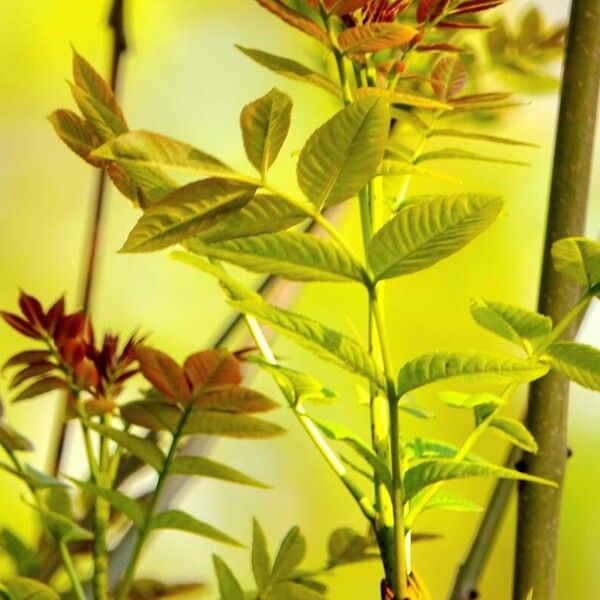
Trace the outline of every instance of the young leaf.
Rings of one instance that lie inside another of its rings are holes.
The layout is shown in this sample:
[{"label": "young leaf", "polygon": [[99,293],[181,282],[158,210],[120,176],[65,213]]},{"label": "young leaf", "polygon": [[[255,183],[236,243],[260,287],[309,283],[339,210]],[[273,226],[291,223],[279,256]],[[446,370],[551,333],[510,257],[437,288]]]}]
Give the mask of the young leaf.
[{"label": "young leaf", "polygon": [[304,558],[306,551],[306,542],[298,527],[294,527],[288,532],[283,540],[275,557],[271,573],[270,581],[274,583],[281,582],[291,578],[297,566]]},{"label": "young leaf", "polygon": [[46,350],[30,350],[17,353],[8,359],[2,367],[2,374],[8,368],[22,365],[31,364],[44,361],[51,356],[51,352]]},{"label": "young leaf", "polygon": [[501,210],[502,200],[496,196],[470,195],[457,195],[429,199],[408,205],[401,210],[376,233],[368,250],[368,260],[376,280],[391,278],[424,269],[447,257],[461,249],[474,238],[490,226]]},{"label": "young leaf", "polygon": [[192,392],[197,399],[202,392],[209,391],[211,387],[223,386],[236,386],[240,384],[242,377],[239,360],[231,353],[224,349],[219,348],[197,352],[187,357],[184,363],[183,370],[192,387]]},{"label": "young leaf", "polygon": [[404,487],[404,502],[410,501],[419,491],[437,482],[460,478],[485,476],[529,481],[535,483],[548,485],[556,487],[554,482],[514,470],[487,463],[473,462],[456,462],[446,459],[437,459],[422,462],[410,468],[406,471],[403,483]]},{"label": "young leaf", "polygon": [[152,431],[161,431],[165,430],[174,433],[178,423],[182,416],[182,412],[171,404],[163,402],[143,400],[139,401],[130,402],[120,407],[120,416],[125,422],[143,427]]},{"label": "young leaf", "polygon": [[537,454],[538,446],[533,436],[522,422],[508,417],[494,417],[490,422],[490,426],[510,439],[514,444],[528,452]]},{"label": "young leaf", "polygon": [[539,378],[547,373],[548,367],[540,362],[485,353],[467,352],[458,353],[438,352],[423,355],[408,362],[400,369],[398,376],[398,393],[399,397],[412,390],[437,381],[451,379],[459,377],[483,377],[503,381],[525,383]]},{"label": "young leaf", "polygon": [[15,374],[9,383],[8,388],[9,390],[13,389],[28,380],[48,373],[56,369],[56,365],[50,362],[43,361],[29,365],[24,368]]},{"label": "young leaf", "polygon": [[51,588],[44,584],[35,580],[23,577],[11,577],[0,582],[0,595],[5,595],[8,600],[60,600],[60,596]]},{"label": "young leaf", "polygon": [[135,354],[140,366],[140,369],[145,378],[158,390],[168,398],[174,401],[187,401],[190,395],[191,391],[183,370],[171,357],[160,351],[144,346],[138,346],[135,351]]},{"label": "young leaf", "polygon": [[271,559],[269,553],[267,541],[264,532],[256,519],[253,519],[253,536],[251,556],[252,569],[259,593],[268,585],[271,572]]},{"label": "young leaf", "polygon": [[237,45],[236,46],[240,51],[257,63],[278,74],[293,80],[315,85],[323,89],[339,98],[341,92],[339,87],[325,75],[320,74],[298,62],[287,58],[278,56],[256,49],[247,48]]},{"label": "young leaf", "polygon": [[421,23],[431,21],[440,16],[446,7],[450,2],[450,0],[420,0],[417,9],[417,20]]},{"label": "young leaf", "polygon": [[297,170],[298,180],[301,189],[317,208],[334,205],[349,199],[361,190],[372,177],[383,157],[389,129],[390,117],[388,103],[382,99],[368,97],[352,104],[343,109],[313,133],[300,153]]},{"label": "young leaf", "polygon": [[178,456],[173,459],[169,472],[173,474],[201,476],[265,489],[269,487],[253,478],[231,467],[201,456]]},{"label": "young leaf", "polygon": [[56,376],[49,376],[35,381],[20,392],[12,399],[12,402],[17,402],[38,397],[52,391],[59,390],[59,389],[66,390],[70,389],[66,381]]},{"label": "young leaf", "polygon": [[455,137],[463,139],[468,139],[487,142],[513,146],[518,146],[538,148],[538,144],[502,137],[455,129],[443,128],[438,128],[429,133],[430,137]]},{"label": "young leaf", "polygon": [[87,426],[107,438],[112,440],[146,463],[157,471],[160,471],[163,465],[165,457],[161,450],[151,441],[121,430],[118,430],[108,426],[94,423],[90,421]]},{"label": "young leaf", "polygon": [[138,502],[128,497],[117,490],[107,489],[92,483],[69,478],[69,480],[80,488],[88,493],[106,500],[112,506],[125,515],[131,520],[136,529],[140,530],[143,525],[145,517],[145,512]]},{"label": "young leaf", "polygon": [[308,349],[325,360],[342,367],[354,373],[364,376],[380,387],[385,388],[385,379],[367,352],[355,341],[334,330],[327,327],[318,322],[289,311],[272,306],[261,300],[244,300],[230,302],[234,307],[243,313],[251,314],[267,323],[273,328],[282,333],[300,345]]},{"label": "young leaf", "polygon": [[158,203],[149,208],[139,220],[130,234],[121,251],[126,252],[148,252],[162,249],[193,237],[214,224],[218,218],[244,206],[253,197],[257,186],[221,179],[211,178],[191,183],[178,189]]},{"label": "young leaf", "polygon": [[462,149],[456,148],[445,148],[439,150],[423,153],[416,160],[417,164],[428,161],[439,160],[470,160],[501,164],[507,164],[519,166],[531,166],[527,162],[483,155]]},{"label": "young leaf", "polygon": [[295,10],[289,7],[279,0],[256,0],[259,4],[291,26],[309,35],[329,47],[329,40],[325,31],[316,23]]},{"label": "young leaf", "polygon": [[0,417],[0,446],[2,446],[6,449],[12,452],[23,451],[32,451],[34,448],[32,442],[7,423],[3,422]]},{"label": "young leaf", "polygon": [[222,218],[214,225],[198,235],[198,240],[204,243],[213,243],[276,232],[288,229],[307,219],[306,213],[295,206],[290,204],[284,199],[273,195],[257,194],[242,208]]},{"label": "young leaf", "polygon": [[571,380],[583,386],[596,391],[600,391],[600,350],[591,346],[574,342],[556,342],[549,347],[541,360],[548,363],[550,367]]},{"label": "young leaf", "polygon": [[552,320],[544,315],[515,306],[499,302],[494,302],[478,299],[474,299],[471,303],[471,315],[479,325],[510,341],[520,345],[530,354],[534,346],[552,331]]},{"label": "young leaf", "polygon": [[346,427],[340,424],[329,422],[311,417],[311,419],[324,434],[330,439],[343,442],[347,444],[357,452],[374,470],[390,490],[392,486],[391,479],[391,475],[386,465],[358,435]]},{"label": "young leaf", "polygon": [[555,268],[562,273],[573,279],[587,288],[592,288],[600,283],[600,242],[581,237],[561,239],[553,244],[552,251],[552,255]]},{"label": "young leaf", "polygon": [[236,174],[226,165],[214,157],[199,150],[190,145],[156,133],[141,130],[128,132],[113,139],[101,146],[91,154],[95,158],[115,162],[130,170],[138,171],[140,167],[147,168],[163,168],[192,174],[198,177],[224,177],[228,179],[236,178]]},{"label": "young leaf", "polygon": [[410,41],[418,34],[418,30],[410,26],[394,23],[379,23],[375,22],[346,29],[339,35],[338,41],[340,49],[345,54],[378,52],[379,51],[393,48],[405,44]]},{"label": "young leaf", "polygon": [[369,87],[359,87],[356,91],[356,97],[358,100],[368,98],[377,98],[384,99],[396,109],[402,106],[417,107],[425,109],[444,110],[452,110],[452,106],[433,98],[424,95],[404,92],[391,91],[386,89]]},{"label": "young leaf", "polygon": [[101,141],[91,128],[86,121],[71,111],[62,109],[53,112],[48,118],[58,136],[70,149],[82,158],[94,166],[98,166],[100,162],[90,157],[90,153],[98,146],[100,145]]},{"label": "young leaf", "polygon": [[[454,445],[443,441],[428,439],[424,439],[418,437],[406,443],[406,447],[410,458],[411,454],[417,460],[428,458],[452,458],[458,453],[458,448]],[[463,460],[467,461],[482,462],[487,463],[488,461],[477,455],[470,454]]]},{"label": "young leaf", "polygon": [[[409,159],[397,160],[389,158],[383,160],[378,169],[376,175],[383,177],[393,177],[409,175],[427,177],[451,183],[460,183],[460,179],[419,166],[412,164]],[[388,151],[390,150],[388,146]]]},{"label": "young leaf", "polygon": [[328,545],[328,564],[333,565],[354,563],[374,557],[366,553],[367,549],[373,546],[373,542],[368,538],[359,534],[352,528],[345,527],[334,530],[329,538]]},{"label": "young leaf", "polygon": [[482,507],[467,499],[440,491],[435,494],[427,503],[421,511],[434,510],[438,509],[443,510],[447,510],[463,512],[482,512]]},{"label": "young leaf", "polygon": [[217,578],[218,581],[221,600],[245,600],[246,597],[239,583],[225,562],[218,555],[213,555],[213,563]]},{"label": "young leaf", "polygon": [[244,144],[247,156],[254,167],[264,176],[275,160],[289,131],[292,105],[292,100],[274,87],[269,93],[244,107],[241,113],[240,120]]},{"label": "young leaf", "polygon": [[473,409],[484,405],[488,406],[493,405],[498,406],[506,403],[501,397],[486,392],[470,394],[457,392],[448,391],[440,393],[440,397],[445,404],[454,408],[458,408]]},{"label": "young leaf", "polygon": [[365,282],[366,274],[360,265],[350,256],[331,242],[303,232],[287,231],[237,239],[213,244],[205,244],[197,239],[189,241],[185,246],[190,251],[196,254],[227,261],[255,272],[275,274],[288,279],[303,281],[328,281],[341,282],[356,281]]},{"label": "young leaf", "polygon": [[277,408],[279,405],[263,394],[257,391],[247,388],[232,386],[224,386],[204,393],[196,403],[199,408],[234,413],[245,413],[266,412]]},{"label": "young leaf", "polygon": [[228,535],[220,531],[208,524],[197,519],[191,515],[180,510],[173,509],[169,509],[158,514],[153,517],[150,524],[150,528],[154,530],[159,529],[170,529],[184,531],[214,540],[223,543],[239,547],[243,547],[243,545]]},{"label": "young leaf", "polygon": [[431,84],[437,98],[442,101],[446,101],[454,97],[460,93],[466,84],[467,80],[466,71],[462,62],[459,57],[453,56],[442,56],[436,63],[433,68],[431,76]]}]

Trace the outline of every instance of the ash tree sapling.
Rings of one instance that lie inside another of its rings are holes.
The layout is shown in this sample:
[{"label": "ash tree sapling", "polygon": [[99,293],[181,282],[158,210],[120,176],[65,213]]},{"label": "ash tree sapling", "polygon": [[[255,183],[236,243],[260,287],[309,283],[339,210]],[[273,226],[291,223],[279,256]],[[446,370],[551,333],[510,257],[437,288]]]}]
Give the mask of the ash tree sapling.
[{"label": "ash tree sapling", "polygon": [[[114,337],[97,350],[89,321],[79,314],[75,348],[66,355],[56,340],[53,320],[28,296],[21,296],[23,315],[3,314],[13,328],[43,343],[43,349],[8,362],[27,365],[14,377],[14,387],[35,378],[15,399],[25,399],[62,386],[70,390],[73,415],[82,425],[90,468],[89,480],[41,477],[16,457],[28,444],[8,427],[0,440],[14,463],[10,470],[30,485],[43,519],[54,532],[48,490],[74,486],[95,504],[77,523],[71,515],[59,515],[76,534],[54,535],[76,594],[83,597],[67,544],[93,538],[93,598],[128,598],[144,583],[134,578],[144,544],[154,529],[177,528],[234,545],[236,540],[178,509],[154,512],[165,480],[170,474],[203,475],[260,487],[253,478],[204,457],[180,455],[182,437],[195,434],[251,438],[271,437],[283,433],[279,427],[252,414],[275,408],[273,401],[241,385],[240,361],[250,362],[272,376],[291,412],[365,518],[365,535],[348,528],[335,530],[329,539],[327,564],[316,572],[298,569],[306,551],[304,539],[296,527],[289,531],[272,561],[260,523],[254,522],[251,558],[254,582],[248,592],[221,557],[212,557],[222,599],[319,599],[328,592],[317,576],[344,564],[380,558],[382,579],[373,586],[382,599],[423,600],[432,597],[409,557],[418,518],[427,510],[478,510],[476,504],[443,490],[446,481],[480,476],[521,480],[552,487],[555,482],[492,463],[472,451],[488,430],[531,453],[537,450],[536,440],[522,423],[501,413],[518,388],[553,371],[594,390],[600,390],[600,350],[559,338],[600,291],[600,244],[584,238],[561,239],[554,246],[555,268],[583,285],[582,297],[560,321],[498,300],[474,299],[470,311],[478,326],[513,343],[518,353],[504,355],[471,351],[435,351],[414,357],[395,369],[381,297],[386,281],[433,267],[485,233],[502,211],[503,201],[497,195],[451,189],[458,182],[430,165],[443,159],[521,166],[527,163],[479,150],[486,145],[532,147],[531,142],[490,135],[455,123],[520,104],[507,93],[479,89],[480,64],[467,53],[473,31],[487,31],[489,59],[507,66],[529,47],[540,61],[556,54],[564,30],[546,31],[535,12],[528,13],[516,44],[504,28],[491,28],[485,16],[503,0],[309,0],[292,4],[277,0],[256,0],[271,14],[316,40],[337,70],[336,80],[293,60],[258,49],[238,47],[247,57],[279,75],[311,84],[336,96],[340,109],[307,137],[296,162],[299,192],[274,186],[269,179],[292,123],[292,98],[275,88],[245,106],[240,115],[241,139],[253,171],[242,174],[202,149],[148,130],[131,130],[111,89],[81,55],[74,53],[72,93],[81,114],[59,109],[49,117],[59,137],[86,162],[103,170],[142,213],[120,251],[139,254],[179,246],[172,257],[217,280],[231,308],[243,316],[257,352],[202,351],[187,358],[182,366],[133,337],[119,355]],[[348,293],[365,304],[366,344],[313,318],[270,303],[229,273],[229,265],[294,281],[352,283]],[[368,388],[371,440],[366,440],[343,424],[313,417],[309,402],[333,396],[315,372],[303,373],[277,360],[263,331],[263,324],[328,362],[362,379]],[[444,404],[471,414],[474,428],[460,446],[411,435],[408,416],[424,416],[410,401],[411,392],[441,382],[448,388],[438,396]],[[108,590],[108,544],[115,511],[137,531],[137,541],[117,590]],[[156,470],[159,479],[150,496],[139,501],[120,491],[119,465],[130,456]],[[363,248],[359,253],[326,216],[328,208],[344,204],[359,213]],[[151,385],[141,399],[123,404],[116,402],[117,393],[137,368]],[[440,193],[423,196],[408,195],[414,176],[440,181]],[[478,391],[464,394],[453,387],[464,378],[477,382]],[[462,140],[478,142],[476,151],[453,146]],[[325,235],[318,237],[304,228],[316,222]],[[430,139],[450,140],[448,146],[430,148]],[[182,185],[169,176],[172,171],[188,179]],[[502,384],[502,393],[492,393],[487,384]],[[351,459],[340,453],[340,446],[354,453]]]}]

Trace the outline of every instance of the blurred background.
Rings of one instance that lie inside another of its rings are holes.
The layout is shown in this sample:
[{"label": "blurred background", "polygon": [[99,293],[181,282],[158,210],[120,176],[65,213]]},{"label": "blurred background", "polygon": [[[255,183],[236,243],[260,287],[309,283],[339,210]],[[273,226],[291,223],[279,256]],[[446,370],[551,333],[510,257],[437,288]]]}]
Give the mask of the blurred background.
[{"label": "blurred background", "polygon": [[[107,74],[111,41],[106,23],[109,1],[34,0],[24,3],[2,0],[0,12],[0,307],[14,311],[19,287],[38,297],[46,304],[65,292],[71,307],[78,305],[96,174],[59,141],[45,117],[58,107],[74,108],[65,80],[70,78],[71,44],[103,73]],[[273,175],[278,185],[295,187],[294,157],[311,131],[336,110],[335,101],[324,92],[279,78],[248,60],[233,47],[235,43],[301,59],[319,68],[323,60],[312,44],[248,0],[132,0],[127,3],[127,25],[130,47],[123,64],[120,98],[131,128],[151,129],[187,141],[248,172],[238,127],[238,114],[243,105],[276,86],[294,97],[292,131]],[[490,148],[490,153],[528,161],[531,167],[460,163],[463,185],[451,191],[497,192],[506,197],[506,209],[498,222],[464,251],[433,268],[388,286],[386,300],[395,366],[418,353],[444,348],[513,351],[509,346],[477,328],[469,316],[469,299],[475,296],[535,306],[557,104],[557,90],[538,81],[492,71],[485,74],[508,87],[515,84],[528,104],[473,128],[487,126],[486,132],[534,141],[541,149]],[[262,522],[273,548],[290,526],[300,525],[308,540],[307,568],[319,568],[326,559],[326,535],[338,526],[352,526],[362,531],[361,515],[284,408],[273,417],[290,431],[284,438],[266,442],[221,442],[211,450],[215,457],[273,485],[273,491],[259,491],[205,481],[189,486],[177,500],[184,509],[249,542],[253,515]],[[139,326],[152,334],[151,342],[179,358],[208,345],[230,314],[216,286],[206,276],[167,259],[166,254],[124,255],[116,253],[139,214],[111,186],[105,217],[93,315],[97,328],[127,333]],[[597,563],[600,558],[600,467],[600,405],[598,397],[573,386],[570,445],[573,450],[567,477],[561,535],[560,598],[594,599],[600,597]],[[241,579],[250,587],[249,552],[221,547],[180,533],[160,533],[148,546],[141,574],[171,581],[201,579],[213,586],[211,552],[224,555]],[[442,535],[440,539],[414,545],[414,563],[437,600],[443,598],[479,517],[468,513],[427,513],[417,529]],[[339,420],[368,436],[368,410],[359,404],[354,381],[281,340],[274,345],[277,353],[296,368],[310,370],[341,396],[335,404],[311,409],[323,418]],[[347,332],[364,334],[365,299],[348,285],[306,286],[294,308]],[[436,417],[424,422],[405,416],[403,428],[408,437],[425,436],[460,442],[471,427],[468,415],[442,408],[433,388],[417,398]],[[9,419],[36,442],[35,465],[44,466],[58,399],[49,396],[9,408]],[[510,597],[514,516],[512,506],[480,589],[485,600],[503,600]],[[333,599],[375,599],[380,567],[374,563],[342,568],[326,579]],[[36,523],[22,499],[26,488],[0,473],[0,526],[7,524],[30,540],[36,537]],[[22,337],[0,324],[0,362],[24,346]],[[535,2],[549,23],[565,21],[569,4],[562,0]],[[476,501],[485,501],[492,482],[471,479],[453,487]],[[595,170],[588,235],[596,237],[600,231],[599,170]],[[477,450],[493,460],[503,460],[506,444],[489,435]],[[514,0],[499,11],[514,25],[531,2]],[[599,343],[600,319],[587,320],[582,338]],[[440,191],[440,184],[415,180],[410,193]],[[343,230],[360,243],[352,217],[343,220]],[[256,384],[274,395],[278,394],[267,379],[258,375]],[[81,468],[77,455],[71,455],[67,467],[74,474]],[[436,164],[441,171],[456,172],[456,163]],[[507,410],[517,415],[521,409],[517,402]],[[10,568],[0,560],[0,575]]]}]

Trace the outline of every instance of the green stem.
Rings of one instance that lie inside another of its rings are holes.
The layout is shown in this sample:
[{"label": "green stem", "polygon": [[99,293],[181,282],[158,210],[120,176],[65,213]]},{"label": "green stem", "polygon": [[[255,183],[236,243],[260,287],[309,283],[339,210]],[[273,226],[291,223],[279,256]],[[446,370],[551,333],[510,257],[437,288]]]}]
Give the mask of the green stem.
[{"label": "green stem", "polygon": [[[584,235],[591,174],[600,77],[600,3],[596,0],[572,0],[560,104],[538,309],[556,321],[564,315],[579,297],[579,288],[553,269],[551,252],[552,244],[563,237]],[[552,373],[530,386],[526,424],[538,443],[539,449],[536,455],[524,454],[525,467],[528,473],[554,480],[559,487],[551,488],[525,483],[519,490],[514,588],[513,598],[520,600],[534,587],[536,597],[553,600],[557,597],[556,579],[562,486],[567,458],[568,398],[569,384],[566,379]],[[576,329],[574,325],[565,335],[572,340]]]},{"label": "green stem", "polygon": [[151,525],[157,503],[164,484],[167,478],[171,464],[176,454],[178,444],[183,433],[184,428],[190,413],[193,407],[193,403],[190,403],[183,412],[173,436],[167,455],[158,475],[157,483],[146,508],[144,521],[138,535],[138,537],[125,571],[118,591],[116,595],[116,600],[126,600],[132,585],[136,572],[144,545],[151,530]]},{"label": "green stem", "polygon": [[59,542],[59,551],[65,570],[67,573],[72,584],[73,590],[78,600],[86,600],[85,594],[76,572],[73,562],[65,542]]}]

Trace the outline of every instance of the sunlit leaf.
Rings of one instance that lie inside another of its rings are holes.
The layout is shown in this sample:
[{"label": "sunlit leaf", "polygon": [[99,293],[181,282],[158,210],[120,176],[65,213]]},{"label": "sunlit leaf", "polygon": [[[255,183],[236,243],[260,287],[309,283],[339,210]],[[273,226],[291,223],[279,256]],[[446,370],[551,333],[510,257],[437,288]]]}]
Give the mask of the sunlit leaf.
[{"label": "sunlit leaf", "polygon": [[502,206],[502,200],[496,196],[472,195],[457,195],[430,199],[409,205],[403,208],[375,234],[368,250],[368,260],[376,279],[386,279],[414,272],[428,267],[458,251],[474,238],[490,226],[499,213]]},{"label": "sunlit leaf", "polygon": [[457,129],[439,128],[440,129],[435,129],[430,133],[430,137],[454,137],[507,145],[514,146],[534,147],[536,148],[540,146],[534,143],[497,136],[490,135]]},{"label": "sunlit leaf", "polygon": [[237,45],[236,46],[239,50],[254,61],[272,71],[280,75],[288,78],[294,80],[315,85],[338,97],[341,95],[341,90],[334,82],[324,75],[320,74],[300,63],[291,59],[275,55],[256,49],[247,48]]},{"label": "sunlit leaf", "polygon": [[447,459],[437,459],[422,462],[408,469],[405,474],[403,482],[404,488],[404,502],[410,501],[419,491],[437,482],[453,479],[484,476],[528,481],[557,487],[555,483],[548,480],[510,469],[488,463],[472,462],[457,462]]},{"label": "sunlit leaf", "polygon": [[137,346],[135,350],[135,354],[139,363],[140,369],[145,378],[158,390],[168,398],[175,401],[187,401],[190,396],[191,391],[183,369],[170,357],[164,353],[155,349],[145,346]]},{"label": "sunlit leaf", "polygon": [[493,430],[501,433],[506,437],[514,444],[530,453],[537,453],[538,446],[533,436],[521,421],[507,417],[499,416],[493,418],[490,422],[490,426]]},{"label": "sunlit leaf", "polygon": [[379,23],[376,22],[345,29],[340,35],[338,39],[339,45],[342,52],[347,54],[358,53],[369,53],[392,48],[405,44],[413,39],[417,35],[418,30],[410,26],[394,23]]},{"label": "sunlit leaf", "polygon": [[549,364],[551,368],[555,370],[569,379],[585,387],[596,391],[600,391],[600,350],[589,345],[572,342],[556,342],[549,347],[542,359]]},{"label": "sunlit leaf", "polygon": [[422,512],[429,510],[448,510],[462,512],[482,512],[482,507],[467,499],[449,493],[438,491],[425,505],[422,510]]},{"label": "sunlit leaf", "polygon": [[246,388],[234,386],[224,386],[204,394],[195,404],[199,407],[205,409],[234,413],[245,413],[266,412],[277,408],[279,405],[260,392]]},{"label": "sunlit leaf", "polygon": [[199,398],[201,394],[216,386],[238,386],[242,378],[239,361],[232,353],[224,349],[216,348],[195,353],[187,357],[184,363],[183,369],[190,384],[195,398]]},{"label": "sunlit leaf", "polygon": [[244,107],[241,112],[240,121],[245,149],[248,157],[253,166],[264,176],[277,157],[289,130],[292,105],[291,99],[285,94],[274,88],[269,93]]},{"label": "sunlit leaf", "polygon": [[131,232],[122,249],[123,252],[148,252],[162,249],[193,237],[214,224],[219,217],[244,206],[253,196],[256,190],[256,186],[221,179],[211,178],[189,184],[178,189],[158,203],[149,208],[139,220]]},{"label": "sunlit leaf", "polygon": [[446,405],[455,408],[473,409],[485,405],[493,405],[498,406],[506,403],[504,399],[494,394],[485,392],[471,393],[473,394],[449,391],[439,393],[441,399]]},{"label": "sunlit leaf", "polygon": [[453,56],[443,56],[434,65],[431,75],[431,84],[437,98],[442,101],[446,101],[454,97],[462,91],[467,81],[466,71],[462,62],[459,57]]},{"label": "sunlit leaf", "polygon": [[[458,452],[458,447],[450,443],[438,440],[418,437],[406,443],[406,447],[409,457],[411,456],[415,459],[419,460],[423,459],[440,458],[453,458]],[[470,454],[465,457],[464,461],[484,462],[488,462],[481,457],[473,454]]]},{"label": "sunlit leaf", "polygon": [[150,523],[150,527],[154,530],[161,529],[167,529],[178,530],[186,532],[227,544],[242,547],[240,543],[228,535],[222,532],[210,525],[197,519],[191,515],[180,510],[173,509],[169,509],[158,514],[153,517]]},{"label": "sunlit leaf", "polygon": [[555,267],[560,272],[581,284],[587,288],[592,288],[600,283],[600,242],[581,237],[563,239],[555,242],[552,248],[552,255]]},{"label": "sunlit leaf", "polygon": [[172,462],[169,471],[172,474],[189,475],[205,477],[266,489],[268,486],[236,469],[212,460],[202,456],[184,456],[176,456]]},{"label": "sunlit leaf", "polygon": [[390,118],[388,104],[383,99],[373,98],[365,98],[344,108],[313,133],[300,153],[297,170],[299,186],[312,203],[319,208],[336,204],[347,200],[359,192],[372,177],[383,157],[388,134]]},{"label": "sunlit leaf", "polygon": [[280,232],[236,239],[212,244],[205,244],[197,239],[190,241],[184,246],[193,253],[229,262],[255,272],[274,274],[289,279],[303,281],[330,281],[341,282],[354,281],[363,282],[366,278],[366,274],[361,266],[349,255],[331,242],[307,233],[291,231]]},{"label": "sunlit leaf", "polygon": [[453,379],[459,377],[474,377],[505,382],[525,383],[539,378],[546,374],[548,367],[540,362],[485,353],[469,352],[454,353],[450,352],[437,352],[423,355],[408,362],[400,369],[398,376],[398,393],[400,397],[410,391],[437,381]]},{"label": "sunlit leaf", "polygon": [[396,107],[402,106],[417,107],[425,109],[448,110],[452,110],[452,106],[446,103],[430,97],[413,93],[393,91],[380,88],[364,87],[359,87],[356,93],[357,99],[372,98],[380,98],[385,100]]},{"label": "sunlit leaf", "polygon": [[90,127],[87,122],[76,114],[69,110],[61,109],[50,114],[48,118],[58,136],[70,149],[82,158],[94,166],[98,166],[99,161],[90,158],[90,153],[102,142]]},{"label": "sunlit leaf", "polygon": [[518,166],[530,166],[529,163],[522,161],[502,158],[498,157],[488,156],[458,148],[446,148],[438,150],[432,151],[421,154],[416,160],[417,164],[423,162],[437,160],[471,160],[483,162],[487,162],[501,164],[508,164]]}]

